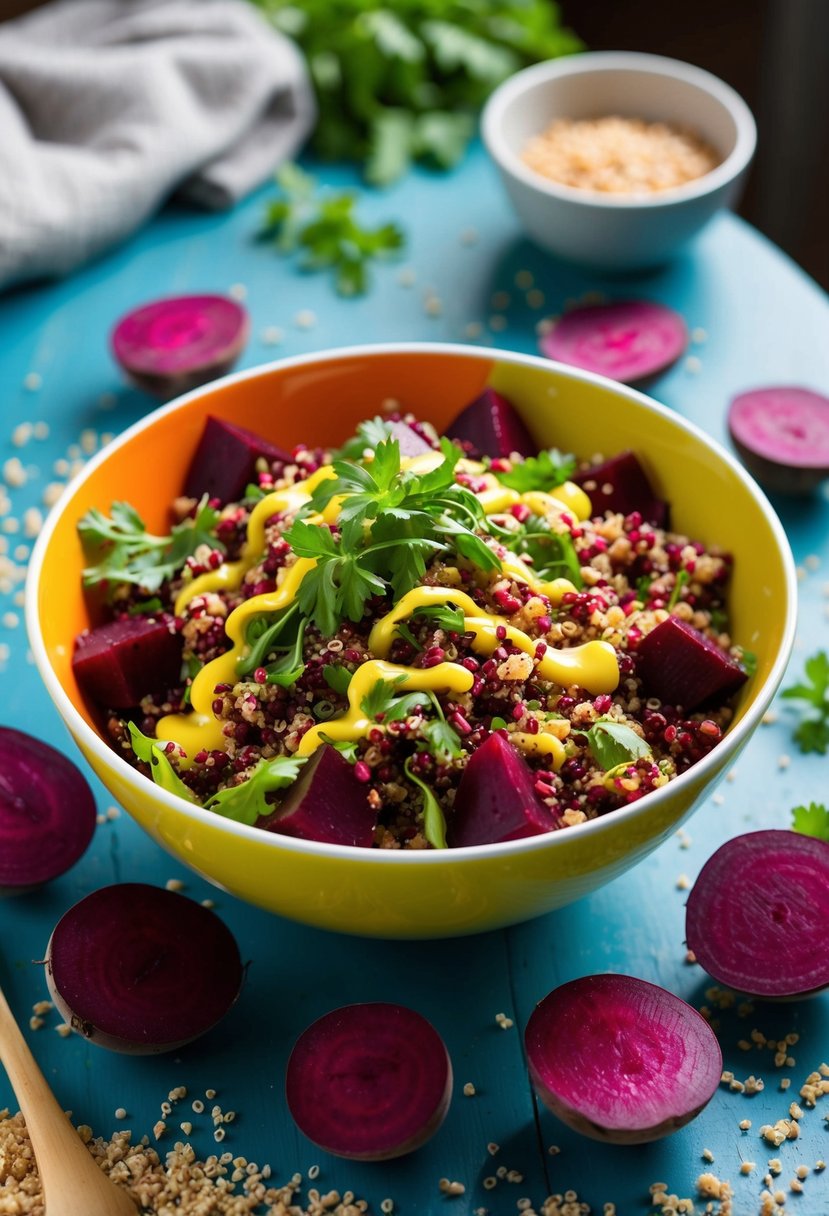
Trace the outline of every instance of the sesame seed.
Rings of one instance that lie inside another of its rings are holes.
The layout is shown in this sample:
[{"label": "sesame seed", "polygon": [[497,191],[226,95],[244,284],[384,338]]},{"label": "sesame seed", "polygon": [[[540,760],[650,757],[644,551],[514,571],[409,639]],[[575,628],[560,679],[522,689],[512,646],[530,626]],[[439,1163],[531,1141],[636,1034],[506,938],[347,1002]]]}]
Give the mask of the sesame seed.
[{"label": "sesame seed", "polygon": [[50,430],[49,425],[45,421],[39,420],[34,423],[32,427],[32,433],[34,438],[38,440],[44,440],[49,437]]},{"label": "sesame seed", "polygon": [[512,1028],[514,1024],[513,1020],[504,1013],[500,1012],[495,1015],[495,1020],[499,1027],[504,1030]]},{"label": "sesame seed", "polygon": [[685,955],[684,962],[689,965],[696,964],[697,960],[696,956],[693,950],[687,949]]},{"label": "sesame seed", "polygon": [[777,715],[774,711],[768,710],[762,717],[761,721],[763,725],[774,725],[779,720]]},{"label": "sesame seed", "polygon": [[820,568],[821,562],[821,558],[816,554],[808,554],[804,560],[804,563],[807,569],[811,571],[816,571]]},{"label": "sesame seed", "polygon": [[560,1154],[560,1146],[553,1144],[547,1148],[548,1155],[553,1156]]},{"label": "sesame seed", "polygon": [[82,452],[88,455],[92,454],[97,450],[98,444],[98,436],[97,432],[91,429],[86,429],[81,432],[80,439],[80,445]]},{"label": "sesame seed", "polygon": [[38,373],[33,371],[25,374],[23,381],[23,387],[28,391],[34,392],[39,390],[42,386],[42,376]]}]

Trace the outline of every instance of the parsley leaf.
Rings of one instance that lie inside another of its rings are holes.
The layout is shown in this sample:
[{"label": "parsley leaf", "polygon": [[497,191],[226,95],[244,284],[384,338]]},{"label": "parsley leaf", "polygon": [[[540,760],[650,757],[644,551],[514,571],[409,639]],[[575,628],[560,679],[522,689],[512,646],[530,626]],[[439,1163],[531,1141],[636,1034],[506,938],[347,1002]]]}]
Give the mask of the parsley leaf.
[{"label": "parsley leaf", "polygon": [[680,598],[682,588],[690,581],[690,575],[686,569],[682,569],[676,574],[674,586],[667,604],[667,609],[669,612],[673,610]]},{"label": "parsley leaf", "polygon": [[460,737],[458,733],[442,716],[437,719],[425,722],[422,728],[422,733],[425,739],[425,749],[432,753],[439,764],[446,764],[462,755],[463,751],[460,745]]},{"label": "parsley leaf", "polygon": [[343,666],[332,664],[326,664],[323,668],[322,674],[326,682],[331,689],[336,692],[343,695],[347,693],[352,677],[351,673]]},{"label": "parsley leaf", "polygon": [[805,680],[787,688],[781,694],[782,698],[803,702],[813,712],[799,723],[794,732],[794,738],[803,753],[816,752],[825,755],[829,749],[829,657],[825,651],[819,651],[807,659],[804,666]]},{"label": "parsley leaf", "polygon": [[585,734],[591,752],[595,760],[604,770],[608,771],[621,765],[631,763],[638,759],[651,755],[651,747],[632,728],[623,723],[607,719],[599,719]]},{"label": "parsley leaf", "polygon": [[406,677],[402,675],[391,681],[379,679],[362,699],[360,708],[367,718],[374,720],[386,715],[396,702],[395,691]]},{"label": "parsley leaf", "polygon": [[568,532],[557,532],[552,530],[546,520],[531,515],[507,543],[507,547],[521,557],[529,558],[533,570],[540,578],[550,580],[560,577],[568,578],[577,589],[583,586],[580,563],[573,540]]},{"label": "parsley leaf", "polygon": [[209,506],[206,495],[201,501],[194,517],[174,526],[168,536],[155,536],[147,532],[145,524],[134,507],[124,502],[113,502],[109,518],[94,507],[79,520],[77,528],[85,553],[98,559],[97,564],[84,568],[83,585],[91,587],[107,581],[114,587],[125,584],[134,584],[149,592],[157,591],[165,581],[180,571],[189,557],[202,545],[224,552],[224,547],[216,538],[215,529],[219,516],[218,512]]},{"label": "parsley leaf", "polygon": [[502,484],[521,493],[532,491],[547,491],[557,487],[570,479],[576,468],[577,463],[574,456],[562,454],[557,448],[540,452],[537,457],[527,457],[519,463],[515,463],[510,472],[496,472],[495,475]]},{"label": "parsley leaf", "polygon": [[423,780],[412,771],[412,757],[408,757],[404,765],[404,770],[411,781],[420,789],[423,800],[423,832],[426,839],[434,848],[443,849],[447,847],[445,819],[441,808],[433,791]]},{"label": "parsley leaf", "polygon": [[355,435],[348,440],[338,451],[334,453],[332,458],[336,460],[360,460],[366,451],[373,451],[378,444],[390,438],[392,434],[391,424],[380,417],[376,416],[359,424]]},{"label": "parsley leaf", "polygon": [[164,744],[143,734],[131,721],[128,725],[133,751],[138,759],[150,765],[154,783],[171,793],[175,794],[192,803],[197,803],[196,795],[182,780],[164,750]]},{"label": "parsley leaf", "polygon": [[811,802],[808,807],[799,805],[792,810],[793,821],[792,826],[794,831],[829,842],[829,808],[822,804]]},{"label": "parsley leaf", "polygon": [[350,764],[356,764],[359,753],[358,742],[347,740],[336,741],[323,732],[320,732],[320,736],[324,742],[332,746],[343,755]]},{"label": "parsley leaf", "polygon": [[332,270],[336,291],[343,296],[363,295],[369,289],[369,264],[399,252],[406,242],[402,231],[395,223],[386,223],[374,228],[364,227],[354,213],[357,197],[353,192],[315,194],[315,181],[296,165],[285,165],[276,173],[276,180],[282,196],[268,204],[259,239],[272,241],[280,254],[301,253],[300,270],[310,272],[324,270]]},{"label": "parsley leaf", "polygon": [[458,608],[452,608],[449,604],[443,605],[438,604],[419,607],[413,615],[417,617],[422,617],[448,632],[463,633],[465,628],[465,618],[462,610]]},{"label": "parsley leaf", "polygon": [[267,760],[260,761],[246,780],[239,785],[227,788],[216,793],[204,803],[205,808],[237,822],[253,826],[259,818],[270,814],[274,808],[267,798],[269,793],[283,789],[294,783],[306,758],[280,756]]}]

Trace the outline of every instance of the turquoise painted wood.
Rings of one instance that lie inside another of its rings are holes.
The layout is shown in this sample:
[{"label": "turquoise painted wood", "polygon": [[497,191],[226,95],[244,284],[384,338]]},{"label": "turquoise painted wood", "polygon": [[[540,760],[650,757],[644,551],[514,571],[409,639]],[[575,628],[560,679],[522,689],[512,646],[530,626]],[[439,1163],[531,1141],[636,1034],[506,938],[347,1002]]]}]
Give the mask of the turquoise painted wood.
[{"label": "turquoise painted wood", "polygon": [[[0,903],[0,975],[23,1025],[46,990],[40,960],[55,921],[77,898],[110,881],[182,879],[193,898],[213,897],[252,966],[239,1005],[218,1029],[174,1058],[125,1058],[55,1034],[56,1016],[27,1038],[63,1104],[102,1134],[127,1125],[138,1135],[151,1129],[172,1086],[187,1085],[190,1096],[176,1111],[161,1149],[180,1137],[179,1122],[193,1121],[193,1142],[202,1156],[215,1149],[210,1118],[192,1114],[190,1100],[215,1087],[222,1107],[239,1112],[222,1147],[271,1165],[278,1179],[320,1165],[319,1185],[364,1193],[375,1210],[390,1195],[401,1213],[515,1213],[517,1200],[574,1187],[596,1212],[613,1200],[621,1216],[647,1213],[649,1183],[661,1179],[681,1195],[692,1195],[698,1174],[710,1167],[735,1185],[737,1216],[755,1213],[769,1149],[757,1136],[760,1125],[785,1115],[805,1075],[829,1056],[829,999],[720,1015],[726,1068],[764,1077],[765,1091],[751,1098],[721,1090],[697,1122],[659,1145],[629,1149],[606,1147],[575,1137],[533,1103],[522,1058],[521,1031],[535,1001],[562,980],[599,970],[624,971],[662,984],[701,1005],[706,979],[684,960],[682,873],[692,879],[717,844],[750,827],[786,825],[792,804],[826,796],[827,759],[799,756],[790,741],[791,711],[780,706],[778,723],[761,729],[728,781],[689,824],[690,845],[675,837],[633,871],[585,901],[522,927],[456,943],[387,943],[338,938],[274,919],[212,890],[172,861],[124,816],[101,824],[89,854],[69,875],[37,894]],[[12,292],[0,300],[1,463],[17,455],[28,472],[26,485],[8,490],[12,509],[0,529],[10,553],[32,542],[11,528],[41,497],[84,430],[117,432],[152,408],[150,400],[123,385],[107,352],[106,334],[119,314],[156,295],[245,287],[254,331],[242,365],[345,343],[401,339],[467,340],[470,323],[482,326],[477,343],[534,352],[537,320],[591,289],[652,297],[680,309],[702,340],[652,388],[654,396],[723,439],[725,403],[738,390],[771,382],[829,386],[829,311],[819,290],[763,238],[734,217],[722,216],[670,268],[638,278],[606,281],[557,264],[523,240],[481,151],[449,178],[418,172],[385,194],[367,194],[361,206],[368,217],[402,219],[410,234],[404,285],[395,266],[379,269],[374,290],[365,300],[340,301],[323,276],[305,277],[253,240],[268,190],[227,216],[209,217],[171,206],[129,244],[65,282]],[[296,1132],[283,1107],[283,1072],[291,1043],[310,1020],[340,1003],[372,999],[407,1002],[432,1019],[448,1043],[455,1064],[457,1091],[447,1125],[425,1150],[394,1164],[354,1166],[325,1156]],[[829,644],[829,504],[825,498],[778,504],[803,574],[800,630],[793,670],[820,644]],[[0,596],[0,722],[30,731],[77,756],[30,663],[19,608],[11,594]],[[829,1155],[829,1136],[819,1108],[805,1114],[801,1139],[780,1149],[785,1184],[798,1166]],[[737,1048],[755,1026],[771,1037],[797,1030],[796,1067],[775,1071],[769,1053]],[[829,1213],[829,1176],[810,1177],[796,1211]],[[14,448],[11,431],[21,421],[48,423],[49,436]],[[464,1182],[465,1195],[444,1200],[437,1186],[441,1176]],[[544,302],[515,286],[516,273],[530,270]],[[331,186],[354,185],[352,171],[331,168],[322,175]],[[482,1185],[501,1166],[519,1172],[523,1181]],[[280,347],[267,346],[260,336],[269,325],[285,330]],[[317,315],[312,329],[296,327],[300,309]],[[440,298],[440,316],[423,310],[427,294]],[[513,1029],[501,1030],[494,1018],[501,1010],[515,1020]],[[23,387],[30,372],[42,377],[39,391]],[[759,1164],[750,1177],[739,1174],[742,1160]],[[0,1106],[13,1100],[0,1076]],[[788,1094],[777,1088],[782,1074],[793,1078]],[[113,1118],[119,1105],[130,1113],[124,1125]],[[111,802],[96,783],[101,812]],[[701,1160],[704,1147],[715,1155],[713,1168]],[[467,1080],[476,1085],[476,1097],[462,1095]]]}]

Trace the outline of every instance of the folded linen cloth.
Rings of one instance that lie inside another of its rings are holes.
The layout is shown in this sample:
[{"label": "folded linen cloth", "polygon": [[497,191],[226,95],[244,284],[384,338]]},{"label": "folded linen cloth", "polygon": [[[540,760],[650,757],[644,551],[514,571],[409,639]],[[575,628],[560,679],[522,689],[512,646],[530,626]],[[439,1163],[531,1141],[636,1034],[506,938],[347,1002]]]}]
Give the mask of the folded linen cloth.
[{"label": "folded linen cloth", "polygon": [[275,32],[245,0],[55,0],[39,10],[0,26],[0,288],[23,280],[68,272],[139,227],[176,189],[205,208],[227,207],[263,182],[281,160],[292,156],[310,131],[314,117],[313,93],[303,59],[293,44]]}]

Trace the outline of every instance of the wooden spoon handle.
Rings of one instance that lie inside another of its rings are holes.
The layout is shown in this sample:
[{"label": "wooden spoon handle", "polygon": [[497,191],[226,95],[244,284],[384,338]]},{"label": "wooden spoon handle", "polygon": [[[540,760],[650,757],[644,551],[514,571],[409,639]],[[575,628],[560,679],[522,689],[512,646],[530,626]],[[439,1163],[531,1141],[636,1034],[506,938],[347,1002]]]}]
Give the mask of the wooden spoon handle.
[{"label": "wooden spoon handle", "polygon": [[129,1195],[110,1181],[94,1160],[54,1096],[24,1039],[3,993],[0,988],[0,1056],[24,1116],[40,1173],[47,1216],[136,1216],[136,1207]]}]

